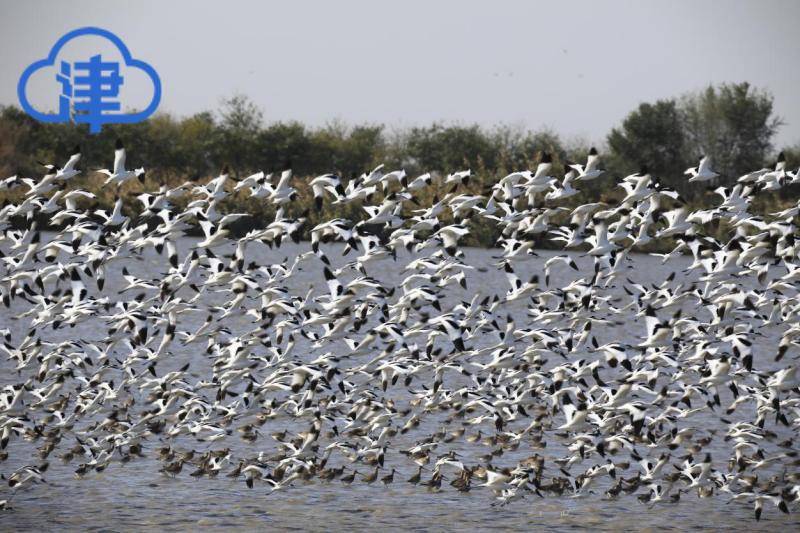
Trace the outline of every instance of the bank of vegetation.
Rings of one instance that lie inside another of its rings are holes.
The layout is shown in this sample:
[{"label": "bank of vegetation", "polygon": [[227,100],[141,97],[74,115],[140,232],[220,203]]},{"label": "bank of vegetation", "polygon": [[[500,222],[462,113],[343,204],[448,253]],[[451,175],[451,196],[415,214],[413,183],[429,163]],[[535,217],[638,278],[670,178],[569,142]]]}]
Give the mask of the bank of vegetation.
[{"label": "bank of vegetation", "polygon": [[[122,138],[129,150],[128,167],[146,167],[146,184],[128,183],[122,192],[131,207],[139,190],[157,188],[161,183],[172,187],[186,181],[204,183],[227,166],[235,179],[260,171],[278,173],[287,168],[294,170],[293,184],[301,194],[287,209],[289,215],[308,217],[307,229],[318,221],[337,216],[358,220],[365,217],[357,203],[340,206],[325,205],[322,211],[316,212],[307,182],[316,175],[333,172],[351,180],[382,163],[387,170],[404,169],[411,178],[426,171],[439,176],[470,168],[473,176],[464,193],[484,194],[502,177],[515,170],[534,168],[545,151],[553,156],[555,176],[561,178],[561,166],[565,161],[584,162],[590,144],[562,138],[557,132],[504,126],[490,128],[467,124],[434,124],[395,130],[381,124],[346,124],[338,121],[322,127],[310,127],[298,122],[267,122],[262,111],[245,96],[235,96],[224,101],[219,109],[179,118],[163,112],[139,124],[106,125],[99,135],[89,135],[85,125],[38,123],[14,106],[0,108],[0,179],[14,174],[35,179],[44,173],[39,162],[63,163],[74,145],[82,146],[82,174],[72,185],[97,194],[98,209],[112,205],[116,190],[102,187],[103,177],[91,170],[111,166],[115,139]],[[779,150],[784,153],[791,170],[800,165],[800,147],[775,147],[773,141],[782,120],[773,113],[773,96],[746,83],[711,86],[703,91],[638,106],[598,144],[606,176],[580,185],[581,193],[558,205],[567,207],[590,201],[614,202],[622,196],[617,181],[645,165],[663,185],[679,190],[693,208],[719,202],[707,185],[689,185],[682,171],[695,164],[701,154],[710,155],[720,176],[713,186],[731,186],[741,174],[773,164]],[[254,215],[242,223],[240,230],[266,225],[274,218],[274,206],[241,193],[226,199],[224,209]],[[774,212],[797,198],[798,186],[789,186],[777,192],[760,195],[753,207],[764,213]],[[472,244],[490,246],[496,241],[497,229],[487,225],[473,230]],[[448,192],[444,185],[435,184],[415,199],[423,206]],[[8,203],[25,191],[0,192],[0,199]]]}]

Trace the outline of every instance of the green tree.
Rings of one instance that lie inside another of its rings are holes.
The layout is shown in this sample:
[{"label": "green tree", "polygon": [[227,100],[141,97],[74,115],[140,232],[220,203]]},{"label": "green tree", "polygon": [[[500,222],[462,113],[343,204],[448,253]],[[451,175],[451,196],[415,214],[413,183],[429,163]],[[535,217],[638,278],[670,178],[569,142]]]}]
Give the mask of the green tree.
[{"label": "green tree", "polygon": [[445,126],[438,123],[431,126],[411,128],[404,141],[406,148],[406,163],[418,170],[450,172],[477,166],[480,161],[488,168],[494,168],[497,154],[493,149],[491,141],[478,125],[464,126]]},{"label": "green tree", "polygon": [[497,155],[497,165],[502,168],[502,172],[510,172],[527,168],[534,168],[538,153],[548,152],[557,159],[563,159],[564,153],[563,143],[557,133],[547,129],[535,132],[528,131],[518,127],[500,126],[493,131],[490,137],[493,149]]},{"label": "green tree", "polygon": [[181,121],[178,128],[177,143],[177,166],[173,171],[183,179],[187,177],[194,179],[220,170],[221,161],[215,161],[215,134],[217,127],[213,114],[209,112],[201,112],[186,118]]},{"label": "green tree", "polygon": [[641,165],[647,165],[653,175],[674,186],[678,184],[683,172],[691,162],[686,153],[686,139],[683,126],[682,114],[675,100],[660,100],[653,104],[642,103],[624,119],[620,127],[612,129],[607,138],[610,152],[607,163],[610,170],[614,173],[624,175],[638,170]]},{"label": "green tree", "polygon": [[291,166],[295,174],[302,175],[313,171],[309,162],[313,152],[311,140],[305,126],[298,122],[278,122],[267,126],[260,132],[256,141],[259,158],[263,163],[263,169],[268,172],[279,172]]},{"label": "green tree", "polygon": [[223,101],[219,114],[220,118],[219,126],[217,130],[217,140],[216,153],[217,159],[228,165],[235,176],[239,176],[245,172],[254,170],[261,165],[256,153],[256,141],[263,125],[263,113],[249,98],[243,95],[236,95]]},{"label": "green tree", "polygon": [[312,133],[311,137],[313,145],[312,163],[315,169],[315,173],[335,171],[340,173],[347,177],[352,177],[366,171],[375,164],[382,161],[382,155],[384,151],[383,126],[365,125],[350,127],[340,122],[331,122],[323,128]]},{"label": "green tree", "polygon": [[723,182],[733,182],[742,174],[761,168],[772,149],[772,138],[782,123],[780,118],[773,116],[773,97],[767,92],[754,89],[746,82],[735,84],[723,84],[716,88],[711,85],[703,91],[685,96],[681,103],[685,134],[689,150],[696,157],[703,153],[712,157],[712,167],[723,176]]}]

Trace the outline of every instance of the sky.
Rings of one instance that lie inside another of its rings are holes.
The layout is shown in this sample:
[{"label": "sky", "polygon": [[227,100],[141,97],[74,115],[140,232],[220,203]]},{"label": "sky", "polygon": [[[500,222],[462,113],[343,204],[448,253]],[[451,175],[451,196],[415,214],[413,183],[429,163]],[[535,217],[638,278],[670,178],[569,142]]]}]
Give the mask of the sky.
[{"label": "sky", "polygon": [[611,129],[639,104],[703,89],[710,84],[746,81],[773,94],[776,114],[785,121],[775,140],[776,148],[800,142],[800,1],[569,1],[551,2],[483,1],[294,1],[289,2],[201,1],[67,1],[57,2],[0,0],[0,104],[18,104],[16,85],[24,68],[44,56],[64,33],[83,26],[97,26],[112,31],[124,41],[134,57],[150,63],[158,72],[164,89],[159,110],[182,116],[217,108],[223,99],[239,93],[249,97],[263,110],[266,121],[298,120],[315,127],[337,119],[350,123],[381,123],[389,130],[438,122],[487,125],[506,124],[532,129],[551,128],[567,140],[601,144]]}]

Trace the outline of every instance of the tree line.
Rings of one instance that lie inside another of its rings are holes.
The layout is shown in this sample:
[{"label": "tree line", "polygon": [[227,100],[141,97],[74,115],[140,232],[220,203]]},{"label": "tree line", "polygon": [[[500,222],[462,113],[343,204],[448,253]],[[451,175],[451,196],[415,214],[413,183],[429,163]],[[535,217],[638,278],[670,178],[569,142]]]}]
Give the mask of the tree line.
[{"label": "tree line", "polygon": [[[338,121],[314,129],[299,122],[265,122],[263,112],[246,97],[239,95],[226,99],[215,113],[210,111],[180,118],[162,112],[139,124],[105,125],[100,135],[89,135],[87,125],[38,123],[13,105],[0,108],[0,179],[13,175],[36,178],[45,171],[39,162],[62,164],[77,143],[82,147],[81,174],[74,185],[96,194],[96,208],[107,208],[114,203],[115,188],[102,188],[103,177],[90,171],[112,165],[115,139],[122,138],[128,148],[127,168],[146,167],[148,181],[142,186],[136,180],[123,188],[126,212],[134,208],[136,194],[143,188],[151,190],[160,182],[173,186],[188,180],[203,183],[227,166],[234,177],[242,177],[261,170],[275,173],[292,167],[299,198],[287,206],[287,215],[306,217],[305,230],[332,216],[362,221],[365,213],[356,205],[335,206],[326,204],[321,211],[316,211],[307,178],[332,171],[349,180],[383,163],[388,170],[403,168],[411,178],[423,172],[444,174],[471,168],[473,177],[464,192],[486,195],[499,178],[515,170],[534,169],[545,151],[553,157],[555,177],[560,177],[560,165],[568,161],[582,163],[592,146],[578,141],[565,141],[557,132],[502,126],[490,128],[473,125],[435,123],[397,131],[378,124],[349,125]],[[566,206],[595,201],[615,202],[619,197],[618,178],[636,172],[644,164],[662,184],[679,190],[695,207],[712,202],[709,186],[730,185],[743,173],[774,164],[778,150],[772,142],[782,122],[773,112],[773,96],[746,83],[711,86],[702,91],[659,101],[642,103],[611,130],[599,147],[606,176],[580,185],[581,193],[567,200]],[[224,201],[223,209],[252,214],[235,224],[237,232],[267,225],[275,215],[274,206],[236,193]],[[714,183],[688,184],[684,170],[695,165],[703,153],[712,156],[714,169],[722,175]],[[797,196],[797,185],[761,197],[752,207],[759,212],[774,212]],[[469,244],[492,246],[498,235],[498,228],[485,224],[473,228]],[[434,185],[416,199],[425,206],[448,191],[444,186]],[[782,148],[790,170],[800,165],[800,144]],[[21,189],[9,193],[0,190],[0,202],[18,201]]]},{"label": "tree line", "polygon": [[[557,132],[547,130],[533,131],[507,126],[488,128],[472,125],[435,123],[394,132],[379,124],[348,125],[337,121],[316,129],[295,121],[266,123],[262,111],[245,96],[237,95],[225,100],[217,112],[208,111],[181,118],[163,112],[139,124],[106,125],[101,133],[90,137],[86,125],[38,123],[13,105],[0,108],[0,174],[36,177],[43,171],[38,161],[59,163],[77,143],[82,145],[84,169],[108,167],[116,138],[123,138],[130,149],[130,165],[145,166],[150,175],[166,181],[174,179],[202,179],[216,174],[226,164],[236,177],[260,170],[270,172],[292,167],[296,176],[309,176],[336,171],[348,179],[384,162],[389,168],[404,168],[409,173],[435,171],[446,173],[471,167],[476,174],[499,174],[534,166],[543,151],[551,153],[557,163],[569,160],[580,162],[590,148],[578,142],[565,142]],[[674,98],[640,104],[607,134],[605,146],[600,146],[608,173],[615,176],[631,174],[644,164],[666,185],[686,189],[684,169],[695,165],[700,154],[710,155],[723,183],[731,183],[741,174],[765,166],[776,154],[772,139],[783,122],[773,112],[773,96],[746,83],[724,84]],[[785,149],[791,166],[799,164],[800,146]]]}]

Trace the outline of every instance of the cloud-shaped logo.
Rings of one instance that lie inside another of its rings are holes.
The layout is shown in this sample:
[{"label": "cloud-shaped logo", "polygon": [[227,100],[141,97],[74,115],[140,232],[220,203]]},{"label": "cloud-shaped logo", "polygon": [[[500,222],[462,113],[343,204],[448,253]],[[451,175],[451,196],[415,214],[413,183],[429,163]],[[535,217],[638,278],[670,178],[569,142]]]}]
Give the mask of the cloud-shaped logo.
[{"label": "cloud-shaped logo", "polygon": [[[51,123],[73,121],[77,123],[89,123],[91,133],[98,133],[103,123],[133,123],[143,121],[155,112],[161,100],[161,81],[154,68],[146,62],[133,58],[124,42],[110,31],[94,27],[85,27],[68,32],[56,42],[45,59],[39,60],[27,67],[20,77],[17,89],[19,101],[24,111],[38,121]],[[84,61],[68,62],[62,60],[56,65],[61,50],[68,42],[84,36],[94,36],[106,39],[117,49],[126,67],[140,70],[152,80],[153,91],[152,98],[144,110],[131,113],[119,113],[122,104],[117,100],[120,88],[127,78],[119,74],[119,63],[103,60],[99,51]],[[34,108],[27,97],[27,87],[30,77],[41,69],[55,67],[59,73],[52,81],[61,85],[58,113],[45,113]]]}]

